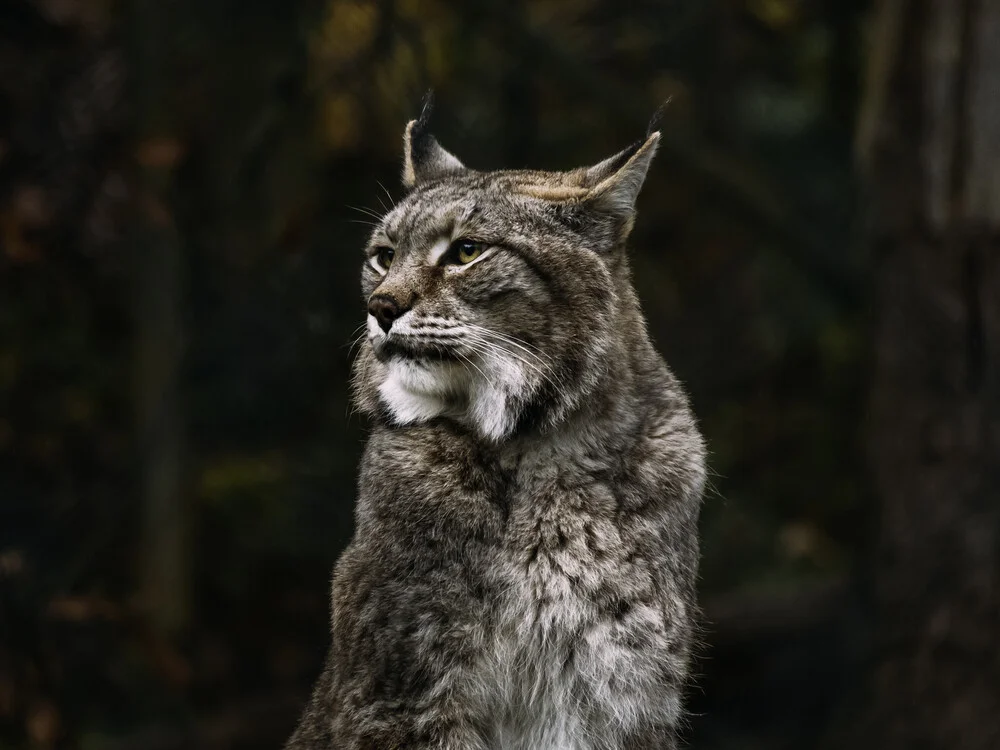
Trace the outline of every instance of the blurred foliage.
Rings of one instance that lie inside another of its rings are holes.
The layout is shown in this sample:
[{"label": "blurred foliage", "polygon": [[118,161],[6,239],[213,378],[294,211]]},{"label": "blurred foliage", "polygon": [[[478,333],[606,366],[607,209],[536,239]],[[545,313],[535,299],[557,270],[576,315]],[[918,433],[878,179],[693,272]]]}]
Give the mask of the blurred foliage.
[{"label": "blurred foliage", "polygon": [[[862,0],[644,0],[626,5],[600,0],[304,0],[176,0],[161,32],[170,60],[151,91],[136,72],[133,16],[143,4],[108,0],[8,0],[0,15],[0,748],[108,747],[146,726],[199,729],[209,716],[273,690],[300,696],[319,667],[326,640],[328,571],[351,533],[354,483],[364,430],[348,405],[350,346],[363,314],[356,281],[367,217],[397,197],[401,132],[427,88],[435,88],[437,137],[472,166],[564,168],[597,161],[635,139],[664,100],[664,148],[643,192],[633,244],[636,282],[656,341],[688,387],[712,451],[713,488],[703,511],[703,600],[749,592],[793,591],[843,577],[856,562],[869,519],[858,450],[864,370],[864,260],[858,253],[850,156],[861,54]],[[182,244],[184,363],[181,383],[195,600],[193,621],[179,640],[155,634],[133,602],[139,556],[136,446],[133,440],[133,326],[128,221],[135,209],[135,158],[173,164],[169,210]],[[155,98],[171,118],[156,144],[135,142],[134,104],[139,95]],[[274,747],[293,718],[283,713],[270,724],[204,747]]]}]

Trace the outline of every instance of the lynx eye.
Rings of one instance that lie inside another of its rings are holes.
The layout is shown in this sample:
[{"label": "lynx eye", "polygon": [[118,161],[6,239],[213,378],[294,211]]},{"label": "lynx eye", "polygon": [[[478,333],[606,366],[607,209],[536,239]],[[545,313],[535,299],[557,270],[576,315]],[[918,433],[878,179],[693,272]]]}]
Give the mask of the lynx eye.
[{"label": "lynx eye", "polygon": [[391,267],[394,257],[394,251],[392,247],[383,246],[376,248],[375,254],[371,257],[371,262],[374,268],[381,272],[385,272]]},{"label": "lynx eye", "polygon": [[470,263],[480,257],[486,249],[485,243],[477,242],[466,239],[459,239],[452,243],[447,254],[447,260],[451,263],[461,265],[465,265]]}]

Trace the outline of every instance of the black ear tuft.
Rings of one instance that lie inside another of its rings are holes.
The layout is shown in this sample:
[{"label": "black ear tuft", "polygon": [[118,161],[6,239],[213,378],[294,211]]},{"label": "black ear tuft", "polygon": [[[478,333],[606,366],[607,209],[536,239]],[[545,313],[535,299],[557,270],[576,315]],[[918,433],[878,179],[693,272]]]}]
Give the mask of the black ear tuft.
[{"label": "black ear tuft", "polygon": [[429,123],[433,105],[433,93],[429,90],[424,98],[419,118],[409,122],[404,133],[404,163],[402,180],[405,187],[412,188],[423,182],[443,177],[450,174],[462,171],[466,168],[458,159],[441,147],[429,131]]},{"label": "black ear tuft", "polygon": [[648,124],[644,140],[649,138],[652,134],[660,129],[659,127],[667,108],[671,103],[673,97],[668,97],[657,109],[653,114]]},{"label": "black ear tuft", "polygon": [[433,139],[429,131],[429,125],[434,103],[433,89],[428,89],[423,98],[419,117],[411,122],[408,128],[410,143],[410,154],[415,161],[421,161],[429,149],[428,139]]},{"label": "black ear tuft", "polygon": [[425,128],[429,122],[431,114],[433,110],[434,100],[434,94],[433,89],[428,89],[422,100],[421,107],[421,113],[417,121],[421,128]]}]

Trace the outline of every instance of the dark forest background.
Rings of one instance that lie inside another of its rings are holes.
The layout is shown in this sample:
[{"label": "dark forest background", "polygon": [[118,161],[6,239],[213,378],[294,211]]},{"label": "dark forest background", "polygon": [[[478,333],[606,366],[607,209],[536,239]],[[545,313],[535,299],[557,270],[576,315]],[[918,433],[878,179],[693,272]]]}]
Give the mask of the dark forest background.
[{"label": "dark forest background", "polygon": [[365,313],[357,284],[368,212],[398,197],[402,130],[433,86],[437,138],[472,167],[566,168],[598,161],[641,136],[652,113],[666,100],[662,149],[643,190],[633,242],[637,286],[658,346],[690,392],[711,449],[712,485],[702,513],[704,644],[690,698],[689,746],[701,750],[840,748],[995,750],[1000,747],[1000,185],[1000,0],[475,0],[0,0],[0,749],[156,750],[276,748],[288,736],[326,647],[329,570],[351,534],[356,469],[366,427],[349,407],[350,342]]}]

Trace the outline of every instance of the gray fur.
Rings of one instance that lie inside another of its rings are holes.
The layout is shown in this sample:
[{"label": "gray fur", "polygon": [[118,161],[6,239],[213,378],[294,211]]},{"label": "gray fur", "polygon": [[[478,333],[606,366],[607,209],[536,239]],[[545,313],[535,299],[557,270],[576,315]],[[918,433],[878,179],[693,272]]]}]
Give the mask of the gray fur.
[{"label": "gray fur", "polygon": [[[406,310],[385,333],[372,316],[355,372],[356,403],[375,423],[361,466],[356,536],[335,567],[332,598],[332,643],[327,664],[288,750],[645,750],[675,748],[692,638],[698,558],[696,526],[705,473],[703,443],[681,387],[652,346],[631,282],[625,243],[634,218],[634,202],[657,145],[658,133],[593,167],[558,173],[468,170],[427,134],[424,116],[407,127],[404,181],[412,189],[385,217],[372,236],[363,267],[362,290]],[[461,236],[481,241],[486,252],[466,266],[446,265],[448,244]],[[392,247],[395,256],[384,274],[377,260],[378,247]]]}]

